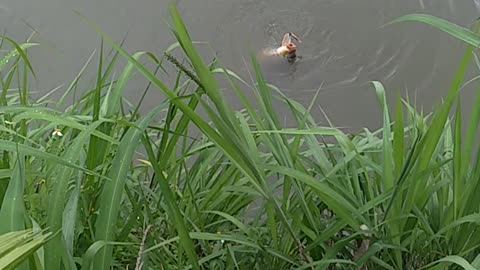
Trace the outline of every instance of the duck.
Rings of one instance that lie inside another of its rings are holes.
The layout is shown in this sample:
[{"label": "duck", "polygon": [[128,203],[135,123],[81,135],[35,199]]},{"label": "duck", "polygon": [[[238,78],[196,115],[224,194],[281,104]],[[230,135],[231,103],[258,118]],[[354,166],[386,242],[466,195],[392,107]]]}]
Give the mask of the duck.
[{"label": "duck", "polygon": [[288,58],[289,59],[295,59],[296,57],[297,46],[296,45],[293,41],[294,40],[300,43],[302,43],[302,42],[294,33],[290,32],[287,32],[283,37],[281,44],[281,46],[276,49],[275,52],[277,55]]}]

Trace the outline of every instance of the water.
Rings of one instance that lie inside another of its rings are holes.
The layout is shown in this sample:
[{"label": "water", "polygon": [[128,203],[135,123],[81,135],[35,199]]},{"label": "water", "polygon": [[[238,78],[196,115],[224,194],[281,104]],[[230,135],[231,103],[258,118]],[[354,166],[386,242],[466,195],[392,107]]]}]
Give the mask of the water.
[{"label": "water", "polygon": [[[176,2],[194,41],[208,41],[215,50],[223,65],[248,79],[250,67],[245,64],[250,49],[260,53],[263,49],[277,46],[285,32],[295,32],[304,42],[298,45],[299,60],[292,64],[282,59],[262,59],[262,68],[268,81],[278,86],[284,94],[306,105],[310,103],[315,92],[320,88],[320,94],[313,111],[321,120],[320,106],[335,125],[354,130],[366,126],[372,128],[379,127],[381,119],[373,90],[367,83],[371,80],[380,80],[386,86],[388,98],[391,102],[398,92],[406,93],[428,112],[444,95],[464,47],[462,43],[431,27],[417,23],[409,23],[381,26],[399,16],[411,13],[427,13],[447,19],[466,27],[471,27],[480,13],[478,0],[454,1],[400,0],[232,0],[191,0]],[[73,11],[78,11],[95,23],[115,39],[120,41],[128,32],[126,46],[128,51],[150,50],[158,55],[174,41],[164,21],[168,21],[167,1],[149,0],[86,0],[82,1],[66,0],[5,0],[0,3],[0,24],[6,33],[18,41],[25,40],[32,32],[32,27],[38,32],[33,39],[42,45],[31,49],[32,63],[39,79],[31,86],[42,94],[63,84],[67,86],[81,68],[94,49],[99,47],[99,38],[95,31],[87,26]],[[146,83],[136,80],[129,88],[126,94],[131,97],[137,97]],[[152,106],[160,100],[158,92],[151,92],[147,98],[147,106]],[[473,89],[467,88],[463,94],[468,102],[474,96]],[[200,45],[201,51],[210,60],[208,48]],[[232,91],[225,91],[226,96],[234,100]],[[92,78],[96,67],[92,66]]]}]

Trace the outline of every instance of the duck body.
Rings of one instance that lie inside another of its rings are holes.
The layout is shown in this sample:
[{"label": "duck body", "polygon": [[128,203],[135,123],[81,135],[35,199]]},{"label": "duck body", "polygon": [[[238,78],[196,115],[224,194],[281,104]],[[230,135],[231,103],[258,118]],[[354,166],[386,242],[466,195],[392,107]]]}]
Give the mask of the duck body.
[{"label": "duck body", "polygon": [[280,56],[285,57],[293,52],[292,51],[292,50],[288,48],[286,47],[288,46],[282,46],[278,47],[275,51],[277,55],[278,54]]},{"label": "duck body", "polygon": [[295,43],[294,44],[292,39],[293,39],[300,43],[301,43],[301,41],[296,35],[291,32],[287,32],[284,36],[282,40],[281,46],[276,49],[275,52],[277,55],[291,59],[297,58],[296,57],[296,55],[297,47]]}]

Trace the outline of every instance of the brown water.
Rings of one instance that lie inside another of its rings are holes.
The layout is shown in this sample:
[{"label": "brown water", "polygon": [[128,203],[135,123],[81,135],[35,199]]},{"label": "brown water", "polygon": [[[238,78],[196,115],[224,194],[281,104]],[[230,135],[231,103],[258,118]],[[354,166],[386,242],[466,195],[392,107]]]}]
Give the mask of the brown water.
[{"label": "brown water", "polygon": [[[378,80],[385,84],[390,101],[398,92],[407,93],[429,112],[445,93],[464,45],[460,42],[433,28],[417,23],[406,23],[380,27],[399,16],[411,13],[427,13],[447,19],[466,27],[471,27],[480,14],[473,0],[446,0],[442,1],[422,0],[234,0],[192,0],[176,2],[193,39],[209,42],[219,56],[222,64],[248,79],[248,67],[245,63],[250,49],[260,53],[263,49],[277,46],[285,32],[292,31],[302,39],[298,53],[300,59],[291,65],[283,59],[262,60],[262,67],[268,81],[278,86],[284,94],[308,106],[316,90],[322,87],[314,110],[318,116],[321,105],[335,125],[357,129],[364,126],[374,128],[380,125],[379,111],[375,97],[367,81]],[[18,41],[25,40],[32,32],[31,26],[38,32],[33,39],[42,46],[31,50],[32,62],[39,78],[32,86],[36,91],[44,93],[62,84],[66,87],[83,65],[94,49],[99,47],[99,36],[72,11],[78,11],[97,24],[116,40],[120,40],[128,33],[125,47],[130,51],[149,50],[159,55],[172,43],[173,39],[164,21],[168,21],[167,1],[151,0],[5,0],[0,3],[0,24],[6,33]],[[131,84],[127,94],[133,97],[144,88],[144,82]],[[151,92],[147,100],[147,107],[160,101],[159,93]],[[474,94],[472,88],[466,88],[464,94],[467,102]],[[207,47],[203,46],[202,51],[207,52]],[[230,98],[231,92],[224,91]]]}]

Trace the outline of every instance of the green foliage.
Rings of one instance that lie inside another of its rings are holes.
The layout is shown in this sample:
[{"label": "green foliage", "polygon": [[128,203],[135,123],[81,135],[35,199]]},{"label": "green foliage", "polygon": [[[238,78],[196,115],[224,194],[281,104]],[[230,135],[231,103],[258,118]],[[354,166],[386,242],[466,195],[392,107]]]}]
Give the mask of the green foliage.
[{"label": "green foliage", "polygon": [[[13,231],[0,235],[0,269],[15,269],[15,267],[24,268],[28,269],[26,263],[21,263],[34,254],[37,249],[47,242],[51,234],[52,233],[46,233],[44,234],[40,231],[33,232],[32,230]],[[38,261],[31,264],[39,266]]]},{"label": "green foliage", "polygon": [[[468,46],[442,103],[427,117],[398,95],[394,108],[389,106],[384,88],[380,82],[371,82],[382,112],[383,128],[373,132],[366,129],[356,134],[346,134],[339,128],[319,126],[310,112],[315,100],[307,108],[286,97],[263,77],[260,65],[252,54],[252,68],[256,81],[252,86],[232,71],[222,67],[218,59],[207,64],[198,52],[175,6],[170,5],[171,29],[178,42],[170,47],[159,58],[148,52],[129,53],[92,23],[83,19],[102,36],[95,82],[73,104],[65,105],[65,98],[72,93],[88,68],[90,59],[56,103],[45,97],[34,99],[28,88],[27,75],[33,72],[26,53],[35,43],[18,44],[5,38],[13,48],[0,61],[2,89],[0,113],[0,234],[0,267],[17,267],[21,269],[198,269],[358,269],[365,266],[371,269],[480,269],[480,198],[480,147],[477,140],[480,117],[480,89],[470,117],[462,116],[459,93],[474,50],[480,43],[477,33],[427,15],[408,15],[395,21],[420,21],[434,26],[466,42]],[[122,96],[133,75],[142,76],[150,83],[144,93],[155,87],[162,102],[144,116],[140,115],[141,101],[136,105]],[[244,109],[236,111],[228,104],[218,84],[225,78]],[[283,127],[277,110],[278,102],[296,123],[294,127]],[[118,79],[112,71],[121,56],[127,61]],[[112,47],[112,53],[104,53],[105,43]],[[161,76],[170,76],[172,82],[166,83]],[[156,66],[155,72],[146,67],[152,64]],[[253,98],[247,98],[246,91],[251,91]]]}]

